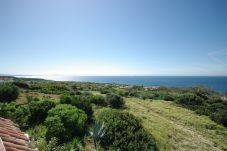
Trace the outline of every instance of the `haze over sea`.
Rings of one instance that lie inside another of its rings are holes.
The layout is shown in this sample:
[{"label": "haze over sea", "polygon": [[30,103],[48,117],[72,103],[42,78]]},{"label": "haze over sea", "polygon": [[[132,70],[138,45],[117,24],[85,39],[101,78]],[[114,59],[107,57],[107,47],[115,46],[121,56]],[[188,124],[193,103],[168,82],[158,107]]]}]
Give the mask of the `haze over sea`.
[{"label": "haze over sea", "polygon": [[105,83],[117,83],[133,85],[154,86],[166,86],[183,87],[204,86],[210,88],[219,92],[227,92],[227,76],[70,76],[50,75],[38,75],[28,76],[24,75],[22,76],[15,76],[17,77],[36,78],[40,78],[49,80],[64,81],[88,82]]}]

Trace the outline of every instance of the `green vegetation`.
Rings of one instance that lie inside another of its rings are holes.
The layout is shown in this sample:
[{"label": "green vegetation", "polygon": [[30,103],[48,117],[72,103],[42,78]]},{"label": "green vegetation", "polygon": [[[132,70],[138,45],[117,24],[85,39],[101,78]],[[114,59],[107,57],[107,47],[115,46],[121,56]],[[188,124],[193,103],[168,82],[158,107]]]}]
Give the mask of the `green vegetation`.
[{"label": "green vegetation", "polygon": [[62,105],[57,105],[56,107],[52,109],[48,112],[48,116],[45,122],[46,128],[47,126],[46,139],[49,140],[54,137],[55,137],[61,142],[65,142],[71,139],[76,136],[80,136],[83,133],[86,121],[87,121],[87,117],[85,113],[81,110],[71,105],[61,104]]},{"label": "green vegetation", "polygon": [[127,98],[126,103],[127,111],[135,116],[141,120],[144,127],[154,138],[157,144],[158,149],[161,151],[177,150],[180,151],[185,150],[208,151],[227,150],[227,128],[215,123],[206,116],[201,116],[194,113],[193,111],[183,108],[172,102],[160,100],[154,101],[138,99],[139,98]]},{"label": "green vegetation", "polygon": [[60,103],[63,104],[70,104],[84,111],[88,116],[89,117],[91,117],[93,113],[93,112],[92,108],[91,103],[87,96],[62,96],[60,100]]},{"label": "green vegetation", "polygon": [[133,115],[126,112],[122,112],[117,110],[109,109],[102,109],[104,110],[99,110],[96,114],[96,120],[104,123],[105,132],[104,136],[100,138],[100,143],[104,148],[108,149],[110,148],[114,150],[120,149],[121,150],[128,150],[141,151],[141,150],[145,151],[149,150],[151,150],[149,151],[156,150],[156,147],[154,142],[150,135],[148,135],[146,131],[143,128],[140,121],[135,117]]},{"label": "green vegetation", "polygon": [[1,110],[0,111],[0,116],[1,116],[12,119],[14,121],[20,125],[21,127],[25,128],[29,126],[33,126],[43,122],[47,116],[47,114],[48,110],[49,110],[55,106],[55,104],[53,101],[49,100],[42,100],[38,101],[31,101],[30,103],[21,105],[14,102],[10,103],[1,103],[0,106]]},{"label": "green vegetation", "polygon": [[116,94],[112,93],[108,94],[107,93],[106,100],[107,104],[111,107],[116,108],[122,108],[123,107],[125,103],[123,98],[120,96]]},{"label": "green vegetation", "polygon": [[18,95],[19,95],[19,91],[18,87],[15,86],[11,84],[0,84],[0,102],[9,102],[17,99]]},{"label": "green vegetation", "polygon": [[196,111],[197,114],[210,116],[211,119],[216,122],[222,124],[227,127],[227,102],[221,99],[221,97],[215,94],[212,95],[207,92],[203,90],[204,91],[198,90],[200,91],[196,91],[196,93],[187,93],[180,95],[176,101],[177,103],[182,105],[183,106],[192,110]]},{"label": "green vegetation", "polygon": [[95,150],[99,151],[108,150],[123,150],[127,151],[136,150],[158,150],[162,151],[177,150],[182,151],[186,150],[211,151],[227,150],[227,106],[226,93],[220,94],[204,87],[182,88],[166,87],[152,88],[140,86],[132,86],[117,84],[104,84],[84,82],[58,82],[35,79],[26,79],[10,78],[14,80],[0,84],[0,116],[11,119],[16,123],[25,131],[31,135],[34,145],[41,151],[68,151],[75,150],[79,151],[88,150]]}]

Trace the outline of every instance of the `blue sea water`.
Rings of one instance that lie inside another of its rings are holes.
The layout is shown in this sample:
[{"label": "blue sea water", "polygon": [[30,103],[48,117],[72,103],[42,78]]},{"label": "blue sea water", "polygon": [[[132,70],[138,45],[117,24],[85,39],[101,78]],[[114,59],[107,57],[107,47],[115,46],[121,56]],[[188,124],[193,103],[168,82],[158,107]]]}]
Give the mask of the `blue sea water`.
[{"label": "blue sea water", "polygon": [[204,86],[220,92],[227,92],[227,76],[21,76],[19,77],[37,78],[41,78],[50,80],[63,81],[69,81],[86,82],[107,83],[117,83],[133,85],[154,86],[166,86],[183,87]]}]

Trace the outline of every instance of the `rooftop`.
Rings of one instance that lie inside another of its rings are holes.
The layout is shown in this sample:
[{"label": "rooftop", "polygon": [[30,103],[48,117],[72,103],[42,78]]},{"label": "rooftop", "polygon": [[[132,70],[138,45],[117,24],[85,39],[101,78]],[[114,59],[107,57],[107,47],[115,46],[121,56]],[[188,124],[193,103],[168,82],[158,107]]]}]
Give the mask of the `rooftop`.
[{"label": "rooftop", "polygon": [[21,131],[19,128],[19,126],[11,121],[11,120],[3,118],[0,117],[0,151],[37,151],[37,150],[32,148],[32,147],[30,144],[29,136]]}]

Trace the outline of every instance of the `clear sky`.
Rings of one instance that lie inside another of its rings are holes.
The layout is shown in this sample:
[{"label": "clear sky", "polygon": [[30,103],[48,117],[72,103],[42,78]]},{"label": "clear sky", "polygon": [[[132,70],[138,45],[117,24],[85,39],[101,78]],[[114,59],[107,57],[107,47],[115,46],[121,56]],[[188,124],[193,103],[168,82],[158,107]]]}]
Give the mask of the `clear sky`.
[{"label": "clear sky", "polygon": [[58,74],[81,75],[227,75],[227,0],[0,0],[0,74]]}]

